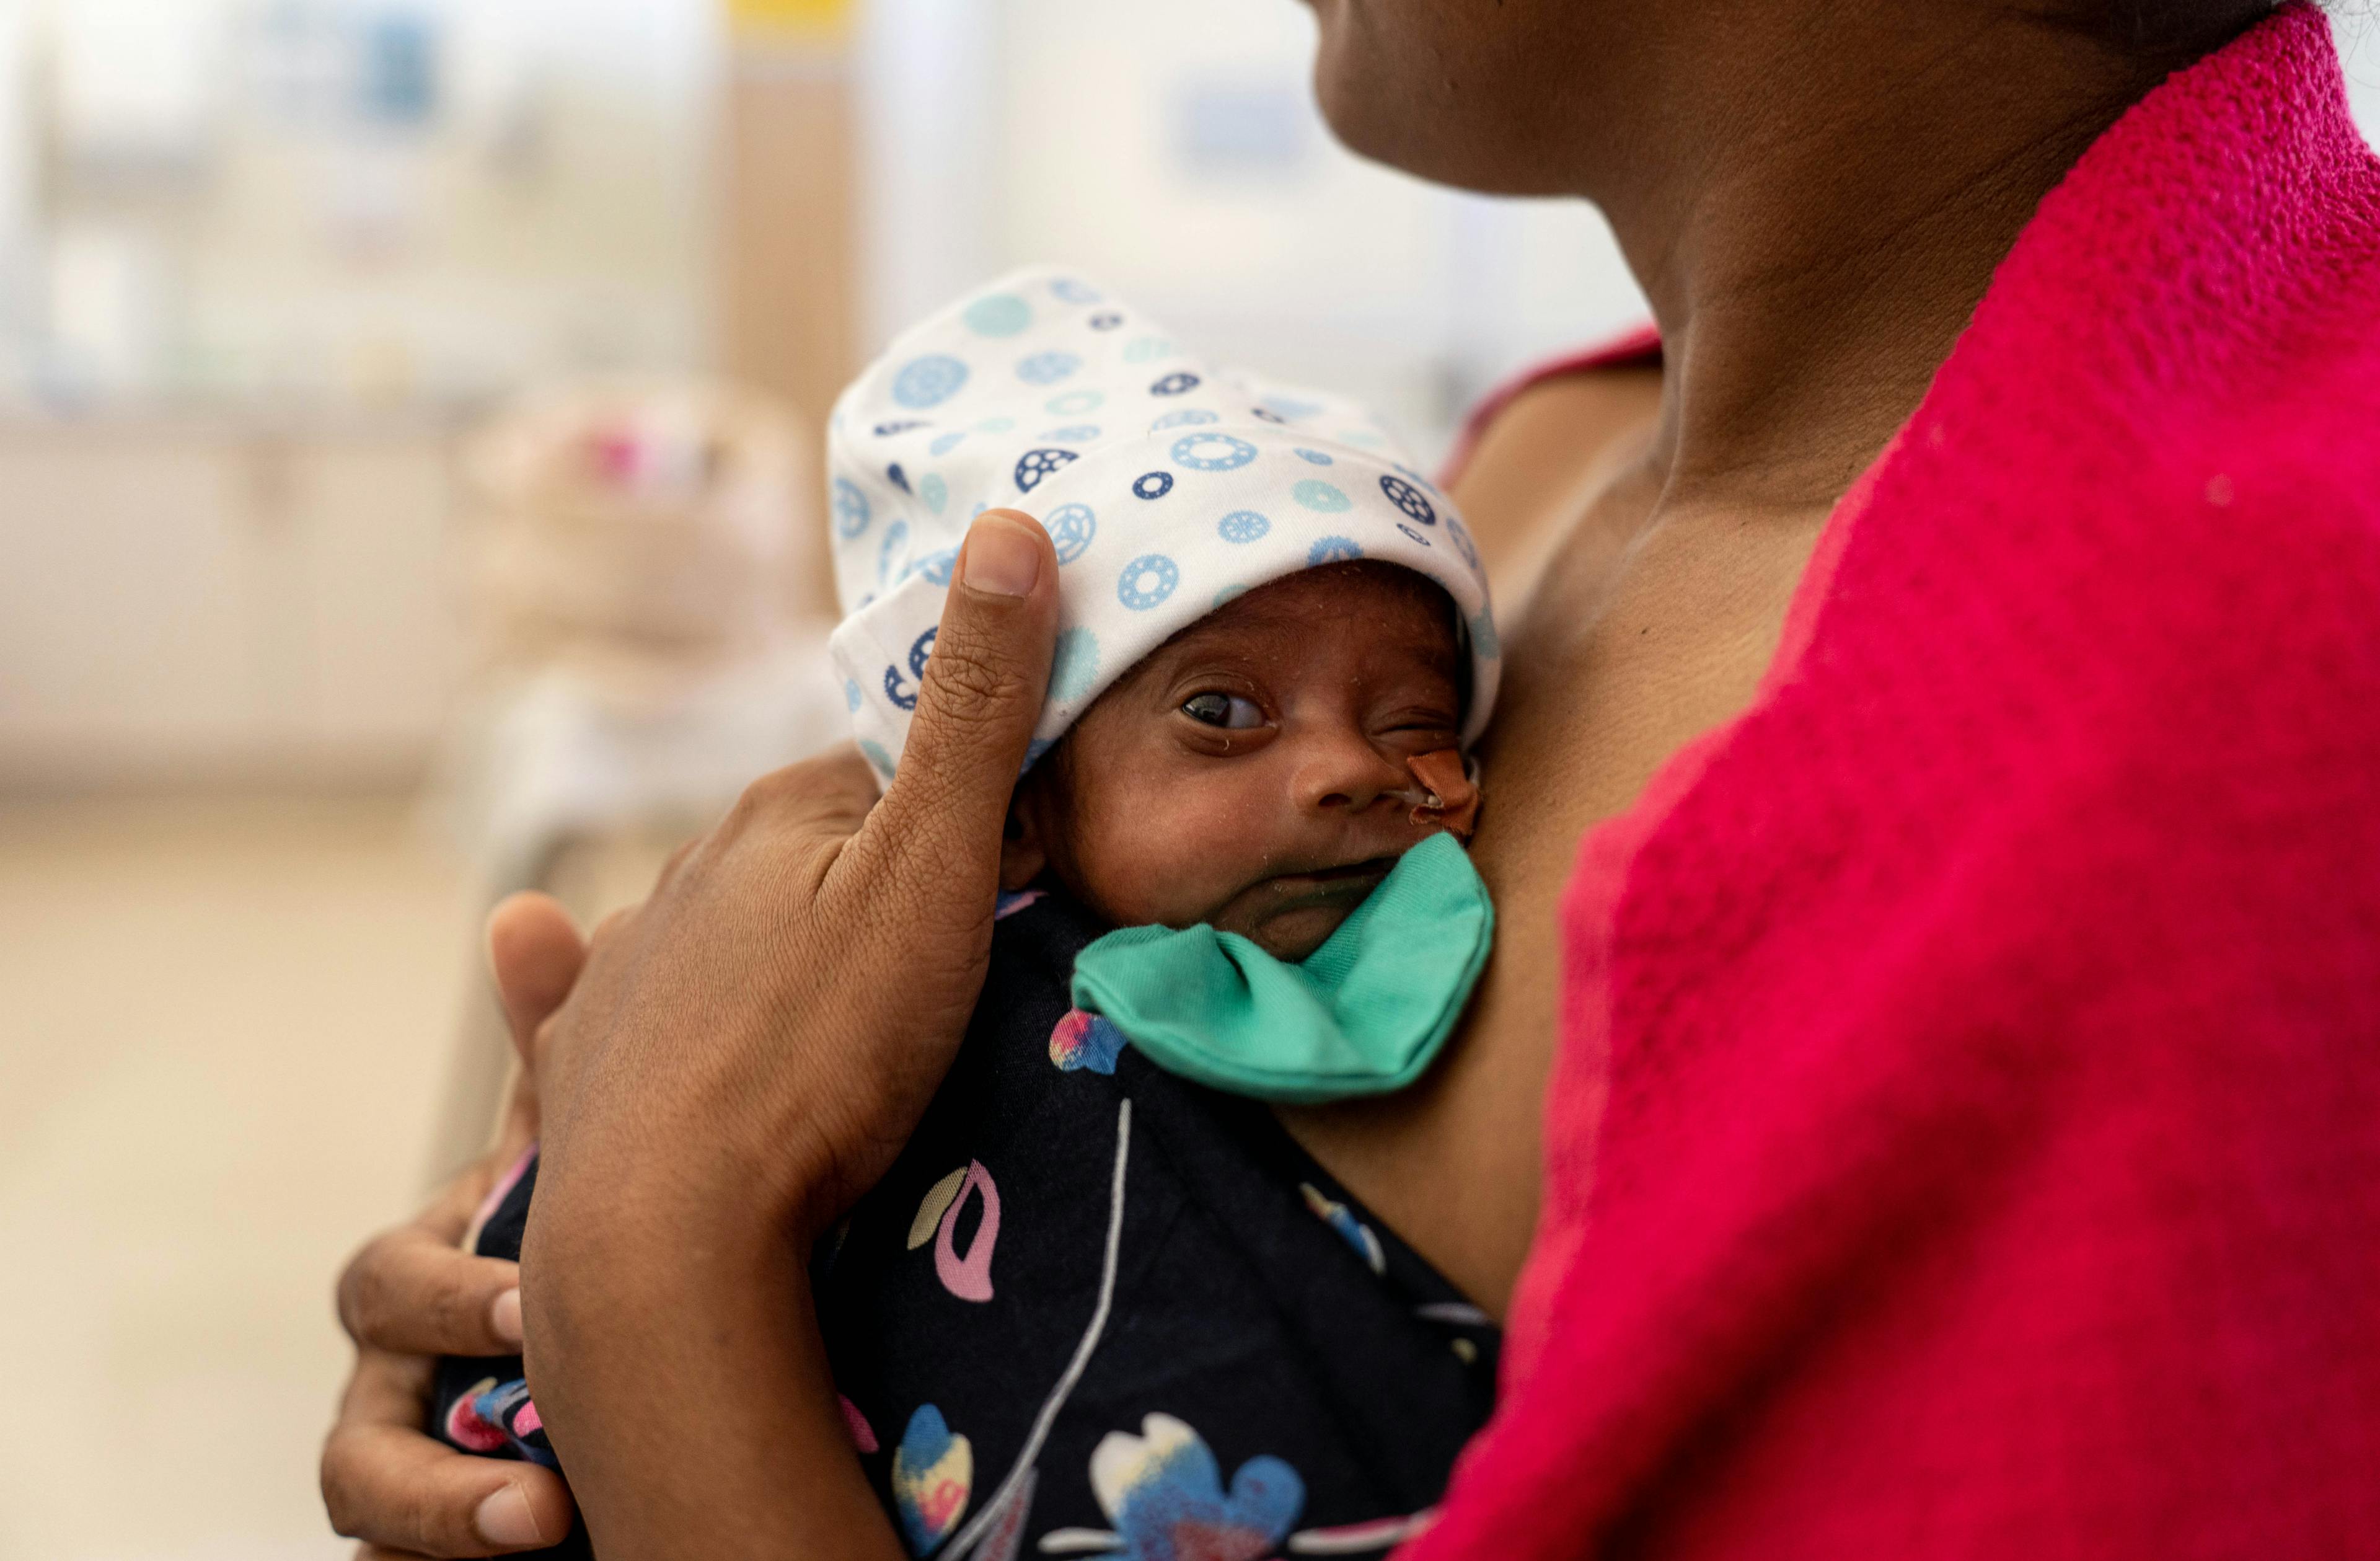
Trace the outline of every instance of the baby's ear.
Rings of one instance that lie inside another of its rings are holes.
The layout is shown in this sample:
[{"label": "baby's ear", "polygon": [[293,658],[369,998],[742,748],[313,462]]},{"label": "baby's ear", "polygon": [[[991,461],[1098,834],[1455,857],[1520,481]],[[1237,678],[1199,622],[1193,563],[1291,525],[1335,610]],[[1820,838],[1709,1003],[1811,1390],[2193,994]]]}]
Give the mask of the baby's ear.
[{"label": "baby's ear", "polygon": [[1013,799],[1004,828],[1001,861],[1000,886],[1003,893],[1014,893],[1026,888],[1044,872],[1050,859],[1037,809],[1029,806],[1022,787]]}]

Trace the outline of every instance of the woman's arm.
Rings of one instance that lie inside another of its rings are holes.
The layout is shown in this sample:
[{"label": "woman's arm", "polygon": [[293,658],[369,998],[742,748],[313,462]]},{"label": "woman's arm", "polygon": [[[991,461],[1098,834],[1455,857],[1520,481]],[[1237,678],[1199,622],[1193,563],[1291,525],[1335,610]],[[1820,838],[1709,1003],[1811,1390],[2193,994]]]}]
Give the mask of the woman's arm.
[{"label": "woman's arm", "polygon": [[544,1148],[522,1267],[528,1377],[600,1553],[617,1556],[887,1557],[901,1554],[844,1432],[809,1303],[805,1263],[813,1239],[891,1165],[953,1057],[984,978],[1006,808],[1045,690],[1057,613],[1057,564],[1046,533],[1026,516],[995,511],[978,519],[962,554],[899,774],[881,799],[856,754],[816,761],[758,782],[714,831],[671,863],[649,903],[600,932],[571,997],[540,1032],[538,1068]]}]

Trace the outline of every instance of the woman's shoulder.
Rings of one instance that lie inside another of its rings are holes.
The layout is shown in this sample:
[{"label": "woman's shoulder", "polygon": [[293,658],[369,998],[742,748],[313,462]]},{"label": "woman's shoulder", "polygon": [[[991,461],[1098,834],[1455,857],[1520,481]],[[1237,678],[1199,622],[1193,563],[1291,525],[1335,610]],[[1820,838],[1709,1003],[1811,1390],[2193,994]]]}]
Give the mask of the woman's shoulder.
[{"label": "woman's shoulder", "polygon": [[[2190,604],[2248,633],[2289,632],[2278,620],[2335,616],[2360,638],[2380,606],[2380,324],[2367,319],[2311,332],[2274,357],[2281,365],[2193,396],[2177,396],[2155,425],[2139,429],[2138,458],[2112,462],[2098,483],[2080,484],[2068,495],[2079,511],[2069,519],[2129,541],[2143,562],[2162,555],[2176,566],[2141,603],[2158,616]],[[2082,508],[2131,518],[2130,521],[2086,517]],[[2208,665],[2203,645],[2194,661]]]},{"label": "woman's shoulder", "polygon": [[[1548,421],[1559,422],[1574,449],[1583,433],[1588,445],[1606,442],[1640,420],[1649,404],[1647,390],[1658,393],[1663,359],[1659,332],[1647,323],[1606,341],[1544,359],[1504,379],[1471,408],[1440,470],[1440,485],[1452,489],[1472,474],[1492,437],[1500,445],[1532,438]],[[1490,463],[1500,464],[1500,448],[1489,455]],[[1590,414],[1584,422],[1577,415],[1582,409]]]},{"label": "woman's shoulder", "polygon": [[1600,348],[1557,357],[1507,381],[1474,408],[1441,470],[1441,484],[1456,502],[1503,589],[1548,538],[1578,515],[1599,476],[1614,474],[1631,453],[1642,449],[1658,412],[1662,376],[1658,338],[1647,327]]}]

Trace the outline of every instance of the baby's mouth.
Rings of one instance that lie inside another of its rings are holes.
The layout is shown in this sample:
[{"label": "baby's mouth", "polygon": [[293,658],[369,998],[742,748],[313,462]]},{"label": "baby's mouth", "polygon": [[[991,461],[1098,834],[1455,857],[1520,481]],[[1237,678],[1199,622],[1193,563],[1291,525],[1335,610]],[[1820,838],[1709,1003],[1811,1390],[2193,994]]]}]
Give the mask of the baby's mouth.
[{"label": "baby's mouth", "polygon": [[1260,882],[1255,888],[1274,904],[1281,906],[1362,898],[1379,884],[1394,867],[1397,859],[1385,856],[1334,867],[1309,869],[1276,875]]}]

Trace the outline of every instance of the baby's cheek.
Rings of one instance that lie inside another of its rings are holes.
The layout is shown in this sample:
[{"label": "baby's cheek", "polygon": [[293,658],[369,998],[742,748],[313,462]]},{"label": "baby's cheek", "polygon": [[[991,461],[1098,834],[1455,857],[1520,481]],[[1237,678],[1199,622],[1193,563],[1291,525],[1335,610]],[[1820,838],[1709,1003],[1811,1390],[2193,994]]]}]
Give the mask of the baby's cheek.
[{"label": "baby's cheek", "polygon": [[1172,786],[1132,798],[1127,806],[1102,808],[1092,824],[1099,835],[1078,855],[1089,882],[1083,885],[1089,897],[1122,925],[1152,924],[1188,926],[1206,920],[1250,882],[1267,873],[1274,823],[1258,800],[1218,777],[1206,784]]}]

